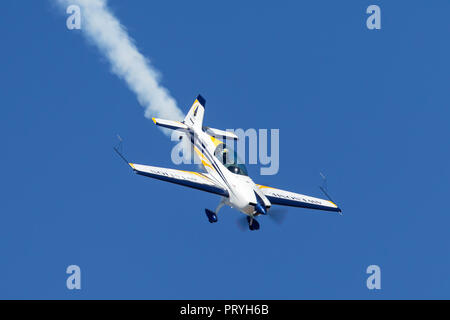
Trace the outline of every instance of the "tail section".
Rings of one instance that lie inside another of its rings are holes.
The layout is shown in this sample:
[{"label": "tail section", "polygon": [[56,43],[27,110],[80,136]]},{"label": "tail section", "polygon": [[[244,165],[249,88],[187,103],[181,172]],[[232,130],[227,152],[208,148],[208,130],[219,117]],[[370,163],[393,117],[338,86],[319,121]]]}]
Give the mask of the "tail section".
[{"label": "tail section", "polygon": [[192,106],[189,111],[185,118],[182,122],[170,120],[163,119],[153,118],[152,119],[156,125],[164,127],[169,129],[176,130],[186,130],[190,127],[202,128],[204,113],[204,107],[206,103],[205,99],[200,95],[198,95]]},{"label": "tail section", "polygon": [[195,127],[201,129],[202,127],[206,102],[206,100],[200,95],[198,95],[192,106],[189,111],[184,120],[183,123],[189,126]]}]

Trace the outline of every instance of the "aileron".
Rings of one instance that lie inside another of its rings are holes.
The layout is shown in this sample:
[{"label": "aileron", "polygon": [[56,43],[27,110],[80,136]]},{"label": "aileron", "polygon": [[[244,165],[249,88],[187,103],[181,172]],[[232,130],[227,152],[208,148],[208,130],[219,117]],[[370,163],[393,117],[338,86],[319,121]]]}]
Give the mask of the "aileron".
[{"label": "aileron", "polygon": [[212,180],[211,178],[204,174],[190,171],[185,171],[144,165],[131,163],[128,165],[130,165],[137,174],[148,177],[181,185],[224,196],[228,197],[228,192],[222,187]]}]

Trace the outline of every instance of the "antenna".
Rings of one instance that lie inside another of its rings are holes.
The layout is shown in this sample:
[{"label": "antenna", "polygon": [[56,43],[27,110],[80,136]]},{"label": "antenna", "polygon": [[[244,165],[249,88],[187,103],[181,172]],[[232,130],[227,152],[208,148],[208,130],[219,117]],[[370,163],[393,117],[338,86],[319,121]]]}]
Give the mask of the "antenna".
[{"label": "antenna", "polygon": [[129,164],[129,162],[124,156],[122,153],[123,153],[123,139],[117,133],[117,137],[119,141],[117,145],[114,147],[113,148],[118,155],[128,164]]},{"label": "antenna", "polygon": [[123,148],[122,144],[123,140],[119,134],[116,134],[117,137],[119,142],[118,143],[116,147],[114,148],[120,150],[120,152],[123,152],[122,148],[123,150]]},{"label": "antenna", "polygon": [[[334,203],[334,201],[331,197],[328,192],[327,181],[327,179],[325,175],[321,172],[319,172],[323,180],[322,185],[323,186],[319,186],[320,189],[328,199],[330,201]],[[342,215],[342,212],[339,212],[340,215]]]}]

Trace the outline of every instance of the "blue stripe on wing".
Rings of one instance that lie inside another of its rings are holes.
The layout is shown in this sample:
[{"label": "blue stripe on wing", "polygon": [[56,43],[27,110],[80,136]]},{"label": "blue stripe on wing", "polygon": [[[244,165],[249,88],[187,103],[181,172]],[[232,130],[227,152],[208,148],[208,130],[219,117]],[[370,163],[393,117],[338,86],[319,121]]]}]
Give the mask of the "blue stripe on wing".
[{"label": "blue stripe on wing", "polygon": [[223,196],[228,197],[229,195],[227,191],[221,188],[206,184],[198,183],[191,181],[182,179],[178,179],[162,175],[155,174],[134,169],[135,172],[140,175],[153,178],[164,181],[185,186],[196,189],[216,194]]},{"label": "blue stripe on wing", "polygon": [[341,210],[338,206],[337,208],[325,206],[314,204],[304,202],[296,200],[293,200],[275,197],[274,196],[266,195],[267,199],[272,203],[270,204],[279,205],[307,208],[312,209],[328,211],[337,212],[341,212]]}]

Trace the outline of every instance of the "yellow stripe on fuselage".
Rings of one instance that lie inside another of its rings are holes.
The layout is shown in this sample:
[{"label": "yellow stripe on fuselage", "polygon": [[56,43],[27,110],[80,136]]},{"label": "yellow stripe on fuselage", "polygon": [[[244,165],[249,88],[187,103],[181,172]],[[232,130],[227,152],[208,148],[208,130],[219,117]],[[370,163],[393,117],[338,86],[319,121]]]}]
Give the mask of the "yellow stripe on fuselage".
[{"label": "yellow stripe on fuselage", "polygon": [[213,166],[211,164],[208,159],[206,159],[204,155],[199,151],[201,150],[198,150],[198,148],[194,146],[194,149],[196,153],[197,153],[201,160],[202,164],[209,167],[214,170]]},{"label": "yellow stripe on fuselage", "polygon": [[220,144],[224,143],[223,142],[219,140],[212,136],[211,135],[211,139],[215,146],[216,147]]}]

